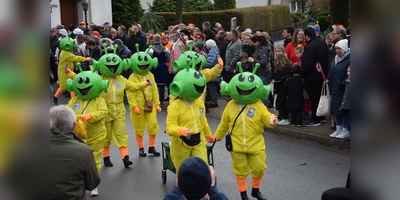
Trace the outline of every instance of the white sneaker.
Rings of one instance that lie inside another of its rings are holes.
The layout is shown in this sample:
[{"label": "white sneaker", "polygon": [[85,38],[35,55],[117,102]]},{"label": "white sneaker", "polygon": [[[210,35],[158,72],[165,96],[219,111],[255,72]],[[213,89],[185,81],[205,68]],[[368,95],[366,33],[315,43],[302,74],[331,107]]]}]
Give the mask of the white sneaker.
[{"label": "white sneaker", "polygon": [[99,194],[98,195],[98,190],[96,187],[95,189],[91,191],[91,196],[98,196]]},{"label": "white sneaker", "polygon": [[288,119],[283,119],[279,121],[278,124],[279,125],[289,125],[290,123]]},{"label": "white sneaker", "polygon": [[336,131],[329,135],[330,137],[335,138],[336,138],[336,136],[340,135],[342,131],[343,130],[339,130],[337,129]]},{"label": "white sneaker", "polygon": [[343,130],[340,134],[335,137],[339,139],[344,139],[350,137],[350,134],[348,130]]}]

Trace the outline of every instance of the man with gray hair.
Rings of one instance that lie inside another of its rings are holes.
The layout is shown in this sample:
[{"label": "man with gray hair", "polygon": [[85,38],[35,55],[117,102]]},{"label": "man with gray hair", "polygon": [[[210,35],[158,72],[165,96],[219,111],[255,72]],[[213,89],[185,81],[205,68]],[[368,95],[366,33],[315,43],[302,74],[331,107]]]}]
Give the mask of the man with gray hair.
[{"label": "man with gray hair", "polygon": [[72,109],[64,105],[61,105],[50,108],[50,160],[51,172],[50,195],[50,200],[62,199],[65,200],[81,200],[85,199],[85,190],[93,190],[99,185],[100,179],[91,148],[86,145],[73,131],[75,127],[76,115]]},{"label": "man with gray hair", "polygon": [[333,44],[332,48],[328,54],[328,63],[329,65],[334,58],[335,58],[336,54],[336,49],[335,47],[336,43],[343,39],[347,39],[346,29],[345,29],[341,27],[335,27],[332,32]]}]

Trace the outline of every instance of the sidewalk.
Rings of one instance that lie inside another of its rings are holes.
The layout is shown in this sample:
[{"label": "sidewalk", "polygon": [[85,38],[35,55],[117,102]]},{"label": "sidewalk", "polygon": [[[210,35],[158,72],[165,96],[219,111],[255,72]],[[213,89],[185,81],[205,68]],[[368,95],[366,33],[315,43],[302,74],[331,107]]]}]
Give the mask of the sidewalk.
[{"label": "sidewalk", "polygon": [[[315,142],[325,145],[335,147],[341,149],[350,149],[350,143],[346,142],[343,140],[334,138],[330,138],[329,135],[335,131],[331,129],[331,118],[328,118],[326,123],[322,123],[322,125],[317,127],[293,127],[289,125],[282,126],[278,126],[272,129],[266,129],[267,131],[275,133],[275,134],[284,135],[297,138]],[[218,103],[219,107],[215,108],[210,108],[207,114],[207,118],[212,119],[216,119],[220,120],[225,107],[227,103],[226,100],[229,97],[225,96],[218,96]],[[278,111],[274,108],[269,109],[270,113],[278,114]],[[310,120],[310,116],[303,117],[303,122]]]}]

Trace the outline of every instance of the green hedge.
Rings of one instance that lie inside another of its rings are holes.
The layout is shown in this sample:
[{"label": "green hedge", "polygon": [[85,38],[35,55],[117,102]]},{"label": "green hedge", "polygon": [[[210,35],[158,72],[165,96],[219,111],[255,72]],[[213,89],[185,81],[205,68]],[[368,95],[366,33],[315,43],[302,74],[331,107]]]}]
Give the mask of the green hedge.
[{"label": "green hedge", "polygon": [[[237,26],[243,26],[247,28],[256,29],[262,29],[268,32],[281,31],[286,26],[290,23],[290,10],[288,6],[282,5],[272,5],[268,6],[260,6],[227,10],[219,11],[191,12],[183,12],[183,24],[194,23],[197,27],[201,27],[202,22],[209,21],[213,26],[217,22],[221,23],[221,24],[225,30],[230,30],[230,19],[233,17],[237,17]],[[167,26],[175,24],[174,22],[175,18],[175,12],[157,12],[153,14],[164,16]]]}]

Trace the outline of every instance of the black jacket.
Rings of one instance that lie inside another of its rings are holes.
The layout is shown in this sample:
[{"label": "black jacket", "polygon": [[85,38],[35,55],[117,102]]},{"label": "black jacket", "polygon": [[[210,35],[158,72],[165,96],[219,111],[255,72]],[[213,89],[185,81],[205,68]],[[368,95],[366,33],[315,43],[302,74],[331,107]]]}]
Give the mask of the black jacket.
[{"label": "black jacket", "polygon": [[225,63],[225,56],[227,47],[229,43],[222,38],[218,38],[218,42],[217,45],[219,49],[220,53],[220,56],[224,63]]},{"label": "black jacket", "polygon": [[286,47],[290,42],[292,42],[292,38],[288,39],[285,39],[283,45],[286,49]]},{"label": "black jacket", "polygon": [[328,48],[326,43],[322,40],[315,36],[310,39],[310,40],[307,44],[304,49],[304,52],[302,58],[302,64],[300,72],[304,79],[304,81],[311,80],[323,80],[321,75],[316,69],[316,64],[319,62],[326,76],[327,75],[328,75],[329,68],[328,61]]},{"label": "black jacket", "polygon": [[118,34],[117,39],[121,39],[121,40],[125,46],[128,40],[128,37],[126,33],[125,32],[123,36],[119,36]]},{"label": "black jacket", "polygon": [[302,82],[302,77],[300,76],[291,76],[286,80],[285,87],[284,86],[286,94],[287,92],[287,97],[286,108],[290,110],[303,110],[304,108],[304,103],[303,92],[302,87],[303,89]]},{"label": "black jacket", "polygon": [[145,43],[143,43],[143,42],[139,37],[135,36],[130,36],[132,37],[129,37],[126,44],[124,45],[127,46],[130,51],[131,51],[132,55],[137,52],[136,49],[136,48],[135,44],[139,44],[139,51],[144,51],[145,47]]}]

